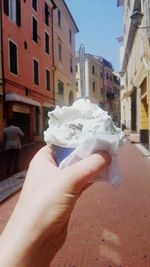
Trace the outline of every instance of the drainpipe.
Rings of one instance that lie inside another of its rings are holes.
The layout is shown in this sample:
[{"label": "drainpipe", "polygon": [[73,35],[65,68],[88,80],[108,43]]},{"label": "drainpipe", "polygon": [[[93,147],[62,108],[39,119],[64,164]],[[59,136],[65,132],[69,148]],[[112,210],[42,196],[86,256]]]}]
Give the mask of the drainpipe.
[{"label": "drainpipe", "polygon": [[54,11],[57,7],[54,1],[52,0],[51,1],[53,6],[52,9],[52,64],[53,80],[53,94],[52,98],[53,96],[54,106],[55,104],[55,70],[56,72],[55,62],[54,47]]},{"label": "drainpipe", "polygon": [[0,50],[1,56],[2,72],[2,78],[3,94],[3,119],[7,118],[6,117],[6,109],[5,94],[5,84],[4,69],[4,57],[3,50],[4,52],[3,47],[3,27],[2,14],[3,10],[2,12],[2,1],[0,1],[0,31],[1,47],[1,52]]}]

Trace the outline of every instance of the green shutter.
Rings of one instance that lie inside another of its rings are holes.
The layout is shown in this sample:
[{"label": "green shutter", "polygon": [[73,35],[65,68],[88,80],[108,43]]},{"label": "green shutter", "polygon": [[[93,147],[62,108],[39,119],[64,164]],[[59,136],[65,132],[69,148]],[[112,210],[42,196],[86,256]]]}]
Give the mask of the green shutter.
[{"label": "green shutter", "polygon": [[21,26],[21,1],[20,0],[16,0],[16,24],[19,26]]},{"label": "green shutter", "polygon": [[8,17],[9,13],[9,0],[5,0],[3,1],[4,7],[4,12]]}]

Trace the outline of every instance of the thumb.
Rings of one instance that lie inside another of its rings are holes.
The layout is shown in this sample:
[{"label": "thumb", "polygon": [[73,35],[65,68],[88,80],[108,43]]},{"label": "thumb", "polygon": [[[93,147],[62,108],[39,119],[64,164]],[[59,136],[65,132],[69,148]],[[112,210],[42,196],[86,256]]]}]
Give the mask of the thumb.
[{"label": "thumb", "polygon": [[111,162],[111,158],[110,154],[109,154],[104,151],[101,151],[98,153],[93,154],[86,158],[81,160],[73,165],[70,166],[64,169],[66,172],[73,186],[77,186],[80,190],[90,181],[98,174],[102,173],[109,165]]}]

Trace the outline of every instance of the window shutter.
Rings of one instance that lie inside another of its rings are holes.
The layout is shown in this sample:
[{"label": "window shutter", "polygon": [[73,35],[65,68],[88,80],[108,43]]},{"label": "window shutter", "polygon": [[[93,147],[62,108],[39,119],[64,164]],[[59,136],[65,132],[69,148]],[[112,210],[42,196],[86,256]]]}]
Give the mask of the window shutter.
[{"label": "window shutter", "polygon": [[45,35],[45,50],[49,55],[49,36],[46,32]]},{"label": "window shutter", "polygon": [[33,34],[33,39],[37,44],[38,42],[38,36],[37,25],[38,27],[36,19],[33,17],[32,19],[33,27],[33,31],[32,36]]},{"label": "window shutter", "polygon": [[4,8],[4,12],[8,17],[9,13],[9,0],[3,0]]},{"label": "window shutter", "polygon": [[47,4],[45,2],[45,23],[48,27],[49,25],[49,17],[50,13],[49,15],[49,9]]},{"label": "window shutter", "polygon": [[46,88],[49,92],[50,90],[50,74],[49,70],[46,70]]},{"label": "window shutter", "polygon": [[150,39],[150,0],[148,0],[148,12],[147,16],[148,24],[148,36]]},{"label": "window shutter", "polygon": [[37,85],[39,85],[39,65],[37,61],[35,60],[33,61],[34,65],[34,83]]},{"label": "window shutter", "polygon": [[16,24],[19,26],[21,26],[21,1],[20,0],[16,0]]},{"label": "window shutter", "polygon": [[13,42],[9,41],[9,47],[10,61],[10,72],[15,73],[13,74],[18,74],[17,61],[17,47]]}]

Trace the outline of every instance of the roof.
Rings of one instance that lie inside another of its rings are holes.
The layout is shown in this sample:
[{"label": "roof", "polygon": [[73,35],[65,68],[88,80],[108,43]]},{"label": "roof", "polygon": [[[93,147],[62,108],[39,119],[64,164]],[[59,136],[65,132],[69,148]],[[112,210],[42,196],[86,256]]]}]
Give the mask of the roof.
[{"label": "roof", "polygon": [[117,4],[118,8],[119,6],[123,6],[124,2],[124,0],[117,0]]},{"label": "roof", "polygon": [[77,32],[79,32],[79,30],[75,22],[75,20],[74,20],[72,15],[65,1],[63,0],[62,0],[66,8],[68,13],[69,13],[69,17],[70,16],[73,23],[75,27]]}]

